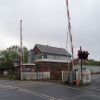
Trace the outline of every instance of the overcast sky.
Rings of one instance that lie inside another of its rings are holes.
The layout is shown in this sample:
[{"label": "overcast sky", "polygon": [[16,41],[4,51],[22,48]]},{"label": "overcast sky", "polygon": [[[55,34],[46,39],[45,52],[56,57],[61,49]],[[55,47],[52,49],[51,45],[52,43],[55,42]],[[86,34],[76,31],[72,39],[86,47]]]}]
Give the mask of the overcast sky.
[{"label": "overcast sky", "polygon": [[[33,48],[35,44],[40,44],[54,46],[59,47],[66,48],[67,32],[67,21],[66,4],[65,0],[0,0],[0,49],[4,49],[10,46],[15,45],[19,45],[19,23],[22,18],[23,22],[23,45],[27,47],[28,49],[32,49]],[[100,45],[99,47],[100,39],[100,0],[69,0],[69,5],[71,18],[72,32],[75,55],[76,58],[77,49],[78,50],[81,45],[83,49],[84,50],[88,50],[90,54],[89,58],[97,60],[100,60]]]}]

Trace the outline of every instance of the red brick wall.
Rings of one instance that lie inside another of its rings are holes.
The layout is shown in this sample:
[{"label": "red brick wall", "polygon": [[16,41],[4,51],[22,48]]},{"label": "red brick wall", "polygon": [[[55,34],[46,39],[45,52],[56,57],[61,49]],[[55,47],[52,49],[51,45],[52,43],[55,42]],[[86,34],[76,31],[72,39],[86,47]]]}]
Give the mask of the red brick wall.
[{"label": "red brick wall", "polygon": [[[64,71],[68,71],[69,70],[68,65],[67,63],[63,63],[51,62],[35,62],[36,66],[35,72],[36,71],[41,71],[39,72],[44,71],[50,71],[50,75],[51,79],[53,79],[60,80],[61,78],[61,71],[63,70]],[[35,45],[34,50],[35,54],[38,55],[36,54],[41,54],[41,52]],[[71,69],[71,65],[70,63],[70,67]]]},{"label": "red brick wall", "polygon": [[[62,69],[64,71],[68,71],[69,70],[68,65],[67,63],[63,63],[49,62],[37,62],[35,63],[39,70],[40,71],[50,71],[50,75],[51,79],[61,80],[61,75]],[[71,67],[71,64],[70,65]]]}]

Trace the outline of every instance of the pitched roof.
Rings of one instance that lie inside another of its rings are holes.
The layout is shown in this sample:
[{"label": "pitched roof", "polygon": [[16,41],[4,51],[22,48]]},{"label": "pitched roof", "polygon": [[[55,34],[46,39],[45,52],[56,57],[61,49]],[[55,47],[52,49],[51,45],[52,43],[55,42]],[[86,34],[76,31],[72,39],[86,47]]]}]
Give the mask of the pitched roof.
[{"label": "pitched roof", "polygon": [[68,51],[64,50],[66,49],[61,48],[53,47],[47,45],[43,45],[37,44],[35,46],[43,53],[53,54],[67,56],[71,56],[70,52],[69,54]]}]

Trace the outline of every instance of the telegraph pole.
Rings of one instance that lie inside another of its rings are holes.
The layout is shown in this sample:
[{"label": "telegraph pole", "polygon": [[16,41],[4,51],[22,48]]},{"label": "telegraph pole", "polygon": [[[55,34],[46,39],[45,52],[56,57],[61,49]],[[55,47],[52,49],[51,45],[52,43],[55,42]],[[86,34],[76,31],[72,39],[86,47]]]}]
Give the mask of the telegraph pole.
[{"label": "telegraph pole", "polygon": [[21,78],[22,67],[23,59],[23,53],[22,40],[22,20],[20,20],[20,80]]},{"label": "telegraph pole", "polygon": [[67,13],[68,23],[68,31],[70,38],[71,49],[72,57],[72,70],[74,70],[74,58],[73,45],[72,36],[71,31],[71,27],[70,18],[69,5],[68,0],[66,0],[67,9]]}]

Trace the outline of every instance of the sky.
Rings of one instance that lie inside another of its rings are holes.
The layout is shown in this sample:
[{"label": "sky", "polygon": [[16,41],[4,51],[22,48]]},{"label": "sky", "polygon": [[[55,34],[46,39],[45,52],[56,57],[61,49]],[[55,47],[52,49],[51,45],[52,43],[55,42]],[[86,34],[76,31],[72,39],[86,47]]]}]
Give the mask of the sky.
[{"label": "sky", "polygon": [[[23,29],[22,33],[23,35],[23,45],[27,47],[28,49],[32,49],[33,48],[35,44],[39,44],[52,46],[57,47],[64,48],[66,49],[67,34],[68,28],[68,24],[66,6],[66,0],[0,0],[0,50],[2,50],[7,48],[13,45],[19,45],[20,43],[20,29],[19,31],[20,20],[24,20],[22,25]],[[93,59],[98,60],[100,61],[100,45],[99,47],[100,39],[100,7],[99,9],[100,4],[100,0],[69,0],[69,6],[71,19],[71,23],[72,31],[71,29],[73,39],[74,53],[75,57],[77,57],[77,51],[80,47],[81,46],[83,50],[85,50],[89,52],[89,59]],[[67,50],[70,52],[70,47],[68,46]]]}]

